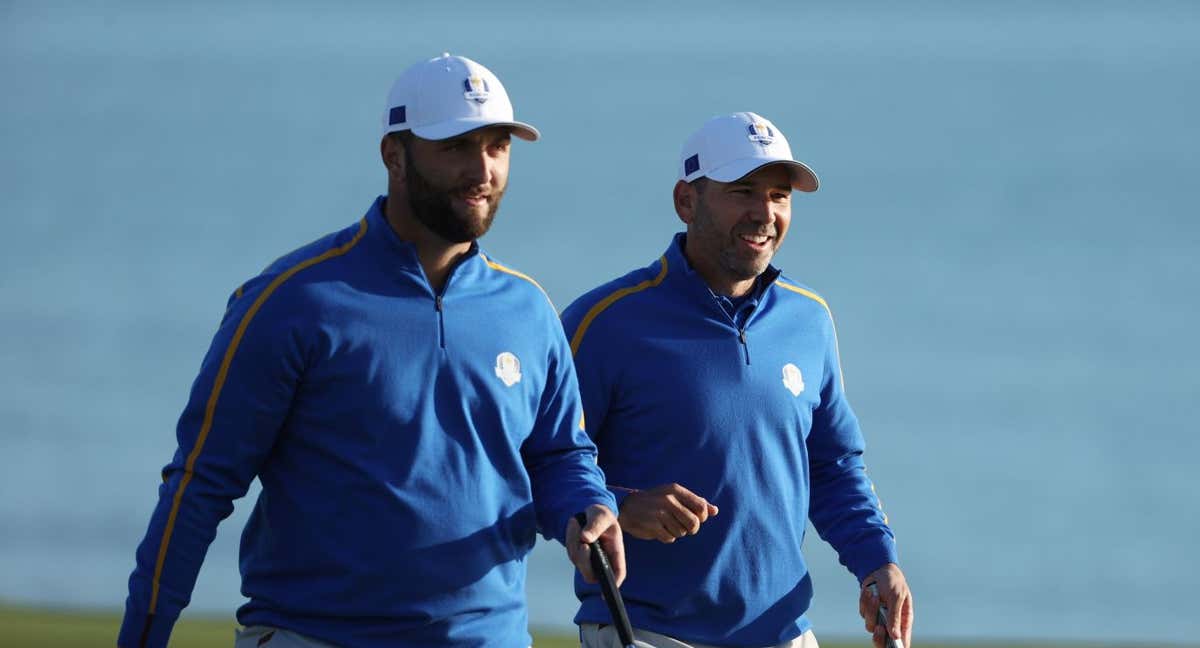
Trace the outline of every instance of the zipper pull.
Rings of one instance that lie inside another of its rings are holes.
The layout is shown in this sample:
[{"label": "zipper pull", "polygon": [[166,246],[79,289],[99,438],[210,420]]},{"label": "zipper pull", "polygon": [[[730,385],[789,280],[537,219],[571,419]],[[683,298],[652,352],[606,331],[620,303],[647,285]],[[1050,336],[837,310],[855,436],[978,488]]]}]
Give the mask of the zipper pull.
[{"label": "zipper pull", "polygon": [[438,313],[442,312],[442,297],[439,295],[435,295],[435,308]]}]

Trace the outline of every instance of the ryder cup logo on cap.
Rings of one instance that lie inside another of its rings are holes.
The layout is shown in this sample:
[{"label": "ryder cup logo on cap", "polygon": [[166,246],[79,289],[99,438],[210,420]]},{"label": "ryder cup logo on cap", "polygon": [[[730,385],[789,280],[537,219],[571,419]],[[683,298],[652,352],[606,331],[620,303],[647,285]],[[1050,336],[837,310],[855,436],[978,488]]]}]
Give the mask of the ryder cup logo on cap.
[{"label": "ryder cup logo on cap", "polygon": [[486,81],[480,77],[476,76],[472,76],[463,81],[465,90],[464,95],[467,99],[472,100],[481,104],[486,102],[489,97],[488,85]]},{"label": "ryder cup logo on cap", "polygon": [[748,127],[749,135],[750,140],[763,146],[769,146],[772,142],[774,138],[774,134],[771,127],[761,122],[755,122]]},{"label": "ryder cup logo on cap", "polygon": [[418,137],[431,140],[448,139],[476,129],[491,126],[509,127],[514,136],[531,141],[538,139],[540,134],[532,125],[514,120],[513,108],[503,84],[489,69],[470,59],[445,53],[441,56],[411,66],[400,75],[392,85],[383,115],[382,134],[408,130]]},{"label": "ryder cup logo on cap", "polygon": [[703,176],[719,182],[734,182],[768,164],[782,164],[790,169],[793,188],[806,192],[816,191],[819,185],[818,177],[807,165],[794,159],[791,149],[784,134],[768,120],[752,112],[741,112],[712,118],[687,139],[681,153],[681,179],[689,183]]}]

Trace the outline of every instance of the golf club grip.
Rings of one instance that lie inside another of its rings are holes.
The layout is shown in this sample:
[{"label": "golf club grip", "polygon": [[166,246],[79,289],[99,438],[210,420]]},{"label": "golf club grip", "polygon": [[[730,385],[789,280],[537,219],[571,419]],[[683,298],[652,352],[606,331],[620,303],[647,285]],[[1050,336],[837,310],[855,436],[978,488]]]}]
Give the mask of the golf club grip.
[{"label": "golf club grip", "polygon": [[[599,582],[603,599],[605,600],[622,646],[629,648],[634,648],[633,630],[607,555],[598,540],[589,544],[590,550],[590,559],[593,572]],[[576,515],[581,531],[586,524],[586,517],[582,512]]]},{"label": "golf club grip", "polygon": [[[877,624],[882,625],[885,629],[885,633],[888,637],[886,641],[886,648],[904,648],[903,642],[897,638],[892,638],[887,630],[888,625],[887,612],[881,601],[877,613]],[[878,598],[878,591],[875,583],[872,583],[868,586],[874,595]]]}]

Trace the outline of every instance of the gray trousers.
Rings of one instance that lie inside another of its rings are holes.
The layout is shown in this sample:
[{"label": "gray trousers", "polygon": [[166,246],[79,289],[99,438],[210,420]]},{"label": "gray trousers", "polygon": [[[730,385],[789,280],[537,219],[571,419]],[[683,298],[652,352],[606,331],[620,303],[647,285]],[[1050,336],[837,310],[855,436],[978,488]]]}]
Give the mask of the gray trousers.
[{"label": "gray trousers", "polygon": [[337,648],[337,646],[302,635],[291,631],[263,626],[250,626],[235,631],[235,648]]},{"label": "gray trousers", "polygon": [[[580,631],[582,648],[623,648],[614,625],[581,624]],[[634,628],[634,636],[636,648],[717,648],[706,644],[688,643],[662,634]],[[819,648],[818,642],[810,629],[792,641],[768,647],[753,647],[756,648]]]}]

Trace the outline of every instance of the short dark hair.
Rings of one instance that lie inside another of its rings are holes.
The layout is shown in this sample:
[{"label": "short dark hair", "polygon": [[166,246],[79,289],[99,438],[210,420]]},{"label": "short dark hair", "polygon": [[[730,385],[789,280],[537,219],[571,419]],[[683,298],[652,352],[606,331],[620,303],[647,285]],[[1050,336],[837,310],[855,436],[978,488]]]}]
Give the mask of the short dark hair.
[{"label": "short dark hair", "polygon": [[407,149],[408,144],[412,141],[413,135],[411,130],[402,130],[400,131],[394,131],[387,134],[386,136],[394,141],[404,145]]},{"label": "short dark hair", "polygon": [[709,179],[705,176],[701,176],[688,183],[692,187],[699,193],[704,193],[709,183]]}]

